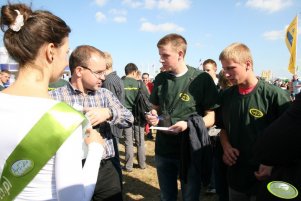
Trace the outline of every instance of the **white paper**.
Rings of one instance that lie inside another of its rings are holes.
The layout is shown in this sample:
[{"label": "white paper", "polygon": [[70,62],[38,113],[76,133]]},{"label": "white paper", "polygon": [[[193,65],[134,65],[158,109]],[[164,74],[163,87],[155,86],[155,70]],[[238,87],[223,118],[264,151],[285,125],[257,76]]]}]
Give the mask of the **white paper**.
[{"label": "white paper", "polygon": [[150,129],[160,130],[167,131],[173,131],[168,128],[170,127],[163,127],[151,126]]}]

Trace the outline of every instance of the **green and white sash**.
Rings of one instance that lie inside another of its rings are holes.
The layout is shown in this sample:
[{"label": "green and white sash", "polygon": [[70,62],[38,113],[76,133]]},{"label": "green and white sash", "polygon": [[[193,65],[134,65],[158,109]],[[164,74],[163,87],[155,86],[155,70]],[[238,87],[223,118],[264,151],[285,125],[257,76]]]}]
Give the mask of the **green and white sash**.
[{"label": "green and white sash", "polygon": [[43,115],[39,121],[37,122],[16,147],[7,159],[0,179],[0,201],[11,201],[20,193],[54,155],[63,143],[84,120],[85,118],[81,113],[64,103],[57,103]]}]

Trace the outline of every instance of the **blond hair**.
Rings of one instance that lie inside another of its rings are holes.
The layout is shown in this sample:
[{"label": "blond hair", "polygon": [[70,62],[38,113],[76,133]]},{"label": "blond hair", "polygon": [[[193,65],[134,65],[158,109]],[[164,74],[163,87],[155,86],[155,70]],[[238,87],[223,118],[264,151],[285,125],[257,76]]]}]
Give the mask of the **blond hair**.
[{"label": "blond hair", "polygon": [[250,50],[245,44],[239,43],[233,43],[227,47],[220,53],[219,58],[220,61],[225,60],[231,60],[235,62],[240,64],[244,64],[246,61],[250,61],[252,66],[253,66],[253,60],[252,55]]},{"label": "blond hair", "polygon": [[108,52],[104,52],[106,63],[106,68],[107,70],[112,69],[113,63],[112,57],[110,53]]}]

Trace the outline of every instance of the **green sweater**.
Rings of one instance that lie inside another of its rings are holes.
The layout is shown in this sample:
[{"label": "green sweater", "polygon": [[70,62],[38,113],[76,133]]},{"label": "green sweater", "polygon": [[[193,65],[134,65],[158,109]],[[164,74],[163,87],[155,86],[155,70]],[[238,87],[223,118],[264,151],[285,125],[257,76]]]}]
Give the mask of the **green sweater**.
[{"label": "green sweater", "polygon": [[[182,120],[186,121],[190,115],[195,114],[204,115],[204,111],[216,108],[217,94],[218,94],[217,89],[212,79],[209,74],[188,66],[188,72],[179,77],[176,77],[170,73],[164,72],[157,75],[154,82],[154,87],[150,99],[151,103],[160,107],[159,114],[164,113],[169,110],[171,117],[172,124]],[[156,154],[166,157],[176,158],[180,158],[181,142],[181,134],[175,135],[166,134],[159,132],[157,132],[155,150]],[[193,78],[188,87],[186,87],[192,77]],[[180,102],[176,104],[177,100]],[[176,105],[176,108],[172,107]]]},{"label": "green sweater", "polygon": [[259,164],[257,164],[252,160],[253,156],[253,147],[258,137],[263,133],[264,129],[276,119],[287,109],[290,104],[290,99],[288,94],[282,89],[259,79],[259,81],[257,85],[250,94],[244,95],[239,94],[237,86],[234,86],[222,92],[220,101],[222,112],[222,123],[221,127],[225,129],[231,145],[235,148],[239,150],[239,156],[236,164],[228,168],[228,179],[230,187],[238,191],[248,193],[253,191],[256,187],[256,183],[257,181],[253,173],[258,170]]},{"label": "green sweater", "polygon": [[138,93],[139,85],[138,83],[140,82],[140,86],[144,93],[147,94],[148,94],[147,88],[146,88],[145,84],[141,81],[137,81],[136,79],[129,77],[125,77],[123,80],[125,95],[125,99],[124,106],[132,112],[132,108],[134,107],[134,102],[136,97]]}]

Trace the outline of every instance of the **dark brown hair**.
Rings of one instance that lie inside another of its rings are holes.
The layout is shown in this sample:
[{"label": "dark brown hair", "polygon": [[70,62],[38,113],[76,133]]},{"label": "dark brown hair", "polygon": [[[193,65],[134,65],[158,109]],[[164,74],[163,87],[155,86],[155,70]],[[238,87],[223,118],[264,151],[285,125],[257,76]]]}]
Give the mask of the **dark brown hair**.
[{"label": "dark brown hair", "polygon": [[138,66],[137,68],[136,64],[132,63],[128,63],[125,67],[125,75],[129,75],[131,73],[135,71],[138,71]]},{"label": "dark brown hair", "polygon": [[[9,4],[1,7],[1,16],[0,21],[1,29],[4,33],[3,41],[6,48],[10,56],[22,66],[27,63],[32,62],[36,57],[41,46],[47,43],[53,43],[57,48],[61,45],[64,38],[68,36],[71,30],[67,24],[60,18],[47,11],[38,10],[36,11],[32,11],[31,8],[24,4]],[[10,28],[11,25],[13,25],[18,15],[17,11],[19,11],[21,16],[22,14],[24,19],[24,24],[19,31],[15,31]]]},{"label": "dark brown hair", "polygon": [[205,66],[207,64],[213,64],[216,68],[217,66],[217,65],[215,61],[211,59],[208,59],[203,62],[203,66]]},{"label": "dark brown hair", "polygon": [[100,57],[105,58],[105,53],[100,50],[92,46],[86,45],[82,45],[77,47],[76,48],[71,54],[69,58],[69,67],[72,75],[73,73],[75,68],[79,66],[83,66],[88,67],[88,63],[92,53],[95,53],[100,55]]}]

